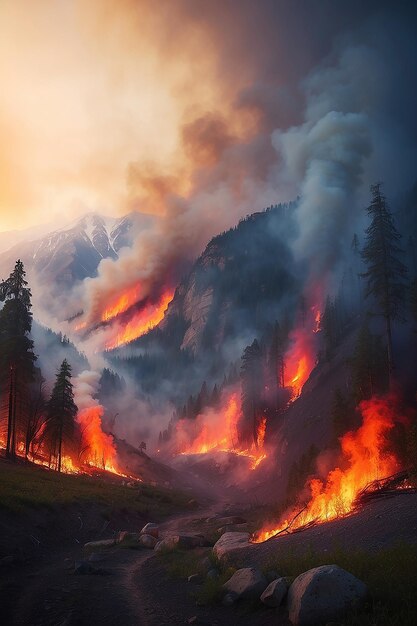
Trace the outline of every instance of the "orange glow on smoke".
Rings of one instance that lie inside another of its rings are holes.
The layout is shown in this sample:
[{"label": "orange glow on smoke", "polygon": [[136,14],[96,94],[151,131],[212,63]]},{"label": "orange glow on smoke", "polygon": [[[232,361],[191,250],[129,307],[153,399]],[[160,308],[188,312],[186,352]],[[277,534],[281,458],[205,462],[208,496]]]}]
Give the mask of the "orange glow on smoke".
[{"label": "orange glow on smoke", "polygon": [[111,350],[128,343],[138,338],[156,326],[163,319],[169,304],[172,300],[174,295],[174,291],[170,290],[163,294],[161,298],[157,303],[147,305],[141,310],[135,312],[130,320],[123,326],[115,326],[116,335],[106,343],[105,350]]},{"label": "orange glow on smoke", "polygon": [[[328,521],[351,512],[357,494],[372,481],[392,475],[399,469],[397,460],[393,454],[386,451],[385,437],[400,419],[394,398],[390,396],[383,398],[375,397],[359,405],[364,421],[357,431],[347,433],[341,438],[342,460],[341,466],[347,469],[337,467],[330,472],[324,481],[316,478],[310,480],[308,484],[310,495],[306,508],[297,518],[291,527],[291,531],[310,522],[321,522]],[[253,540],[257,542],[265,541],[286,528],[297,513],[302,508],[301,506],[274,526],[264,528],[256,534]]]},{"label": "orange glow on smoke", "polygon": [[184,455],[205,454],[212,452],[226,452],[249,458],[250,462],[250,469],[255,469],[267,456],[264,447],[264,443],[266,428],[266,418],[262,417],[259,421],[257,428],[257,443],[253,442],[249,447],[240,446],[238,432],[238,423],[241,415],[240,396],[235,392],[230,395],[226,402],[225,408],[220,410],[218,415],[219,419],[209,415],[206,420],[204,415],[199,415],[191,426],[198,428],[199,431],[190,444],[188,434],[185,427],[185,419],[177,423],[177,435],[179,440],[183,440],[180,444],[180,453]]},{"label": "orange glow on smoke", "polygon": [[116,301],[105,310],[101,317],[101,321],[108,321],[112,319],[118,315],[126,311],[139,300],[139,286],[135,286],[125,291],[122,295],[118,297]]}]

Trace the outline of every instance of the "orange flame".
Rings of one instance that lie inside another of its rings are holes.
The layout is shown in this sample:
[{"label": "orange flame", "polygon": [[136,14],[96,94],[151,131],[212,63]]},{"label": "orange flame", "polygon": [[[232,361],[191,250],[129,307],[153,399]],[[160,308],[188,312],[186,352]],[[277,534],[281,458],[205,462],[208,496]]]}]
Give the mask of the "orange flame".
[{"label": "orange flame", "polygon": [[110,320],[122,313],[126,311],[134,304],[139,300],[139,293],[140,289],[139,286],[134,286],[127,290],[121,295],[102,313],[101,321],[105,322]]},{"label": "orange flame", "polygon": [[301,393],[303,387],[315,365],[316,356],[315,335],[311,330],[302,327],[298,327],[291,333],[290,338],[292,344],[285,356],[286,370],[286,376],[288,381],[288,385],[292,388],[292,393],[293,399],[297,398]]},{"label": "orange flame", "polygon": [[135,312],[130,320],[123,327],[117,326],[116,336],[107,342],[105,348],[107,350],[111,350],[128,343],[136,339],[149,331],[161,322],[169,305],[173,298],[174,292],[171,289],[163,294],[159,302],[145,306],[142,310]]},{"label": "orange flame", "polygon": [[89,465],[117,473],[116,464],[116,460],[117,452],[111,435],[105,433],[102,429],[102,418],[104,410],[101,404],[83,409],[77,414],[77,420],[81,427],[86,446],[85,453],[82,460]]},{"label": "orange flame", "polygon": [[[310,498],[306,507],[302,514],[298,516],[292,525],[291,531],[313,521],[320,522],[328,521],[352,511],[354,501],[359,491],[372,481],[391,475],[399,469],[397,460],[393,454],[386,451],[385,447],[386,443],[385,438],[388,433],[400,419],[395,407],[395,399],[390,396],[386,398],[373,398],[360,404],[363,420],[362,426],[355,432],[349,432],[341,438],[342,460],[344,466],[347,462],[347,470],[337,467],[330,472],[324,482],[316,478],[309,480]],[[283,519],[273,527],[267,527],[258,532],[253,538],[253,542],[263,542],[288,527],[297,512],[295,509],[289,517]]]},{"label": "orange flame", "polygon": [[264,443],[266,428],[266,418],[262,417],[259,421],[257,428],[257,442],[248,447],[242,447],[239,442],[238,429],[238,424],[241,413],[240,399],[238,393],[234,391],[227,400],[225,408],[214,416],[210,415],[206,420],[204,415],[199,415],[191,425],[200,431],[189,444],[189,435],[186,431],[184,419],[177,423],[177,437],[180,442],[181,455],[204,454],[211,452],[228,452],[240,456],[244,456],[250,459],[250,469],[255,469],[267,456],[264,447]]}]

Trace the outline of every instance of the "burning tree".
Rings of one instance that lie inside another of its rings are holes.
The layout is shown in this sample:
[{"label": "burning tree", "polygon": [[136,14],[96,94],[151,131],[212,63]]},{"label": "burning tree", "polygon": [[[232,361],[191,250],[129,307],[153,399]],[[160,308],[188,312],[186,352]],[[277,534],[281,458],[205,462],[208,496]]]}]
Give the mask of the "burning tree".
[{"label": "burning tree", "polygon": [[75,419],[78,409],[74,401],[73,386],[71,382],[71,367],[65,358],[57,374],[55,384],[53,388],[52,393],[47,405],[47,414],[46,437],[49,440],[50,446],[51,457],[54,456],[56,460],[56,468],[59,473],[61,470],[63,445],[64,441],[69,441],[73,437],[75,429]]},{"label": "burning tree", "polygon": [[372,219],[370,226],[366,229],[366,242],[362,252],[362,257],[367,267],[367,271],[363,275],[367,280],[366,297],[373,295],[380,309],[380,314],[384,317],[386,326],[388,368],[390,379],[394,369],[392,338],[392,321],[399,317],[405,301],[405,281],[407,274],[407,269],[400,259],[402,251],[398,244],[401,238],[396,228],[385,197],[381,191],[381,183],[371,186],[372,199],[370,205],[367,209],[368,213]]},{"label": "burning tree", "polygon": [[7,400],[6,456],[14,458],[16,454],[17,440],[24,439],[26,430],[28,399],[28,385],[34,378],[36,357],[33,352],[33,341],[28,337],[32,327],[31,300],[31,292],[25,279],[26,275],[22,261],[18,260],[13,271],[8,278],[0,283],[0,300],[5,302],[0,314],[0,383],[4,396]]}]

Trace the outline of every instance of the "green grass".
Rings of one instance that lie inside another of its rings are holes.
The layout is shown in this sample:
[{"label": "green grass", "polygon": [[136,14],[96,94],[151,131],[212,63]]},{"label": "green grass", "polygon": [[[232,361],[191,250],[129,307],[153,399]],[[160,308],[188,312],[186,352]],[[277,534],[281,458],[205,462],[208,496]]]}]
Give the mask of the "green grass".
[{"label": "green grass", "polygon": [[138,483],[138,487],[127,487],[117,478],[98,478],[81,475],[65,475],[34,466],[27,466],[0,461],[0,510],[16,513],[22,513],[29,508],[36,509],[42,508],[55,509],[59,507],[80,504],[96,505],[102,509],[104,515],[117,511],[129,510],[145,515],[152,515],[156,519],[163,519],[176,510],[188,509],[189,495],[180,492]]},{"label": "green grass", "polygon": [[311,568],[327,564],[336,564],[350,572],[367,584],[370,595],[370,600],[361,612],[350,615],[343,623],[347,626],[411,626],[417,623],[417,549],[411,545],[399,544],[372,554],[364,551],[348,552],[344,549],[335,549],[330,551],[319,553],[311,549],[299,555],[292,553],[281,553],[278,558],[268,563],[264,570],[274,569],[283,575],[295,577]]}]

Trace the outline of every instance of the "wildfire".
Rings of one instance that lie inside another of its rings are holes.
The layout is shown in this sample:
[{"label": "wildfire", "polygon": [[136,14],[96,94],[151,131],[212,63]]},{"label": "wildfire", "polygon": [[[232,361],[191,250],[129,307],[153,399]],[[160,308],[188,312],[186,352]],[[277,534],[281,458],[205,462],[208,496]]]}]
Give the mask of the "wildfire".
[{"label": "wildfire", "polygon": [[116,458],[117,453],[112,436],[105,433],[102,429],[102,425],[103,407],[100,405],[85,408],[78,413],[77,420],[81,427],[83,438],[85,442],[85,451],[83,455],[83,461],[88,465],[95,467],[99,467],[114,473],[118,473],[117,469]]},{"label": "wildfire", "polygon": [[226,452],[250,458],[250,469],[254,470],[267,457],[264,447],[264,443],[266,428],[266,418],[262,417],[258,423],[256,441],[246,448],[239,444],[238,425],[241,413],[239,396],[236,392],[231,394],[227,401],[225,409],[218,414],[219,419],[213,418],[205,420],[203,415],[198,417],[194,424],[200,431],[190,444],[187,440],[189,437],[184,427],[184,421],[179,422],[177,426],[178,439],[183,442],[180,446],[182,455],[199,454],[205,454],[211,452]]},{"label": "wildfire", "polygon": [[119,326],[116,333],[116,336],[107,342],[105,348],[107,350],[111,350],[130,342],[141,336],[156,326],[163,318],[170,302],[171,302],[175,293],[171,290],[165,292],[158,302],[154,304],[149,304],[139,311],[135,312],[130,320],[123,326]]},{"label": "wildfire", "polygon": [[325,481],[316,478],[309,481],[310,498],[303,512],[295,519],[296,511],[272,527],[262,529],[252,539],[256,543],[265,541],[288,527],[292,520],[291,531],[311,522],[321,522],[328,521],[351,512],[358,492],[371,482],[393,474],[398,470],[398,463],[394,455],[386,451],[386,443],[385,438],[388,433],[400,419],[397,412],[394,398],[390,396],[385,398],[376,398],[362,402],[359,407],[364,421],[357,431],[347,433],[341,438],[342,466],[347,466],[347,470],[337,467],[330,472]]},{"label": "wildfire", "polygon": [[315,365],[316,354],[315,335],[310,329],[299,327],[292,331],[290,338],[291,342],[290,347],[285,357],[287,379],[292,390],[293,399],[297,398],[301,393],[303,387],[311,372]]},{"label": "wildfire", "polygon": [[108,321],[112,319],[122,313],[126,311],[139,300],[139,286],[134,286],[127,290],[112,303],[103,313],[101,319],[104,322]]}]

